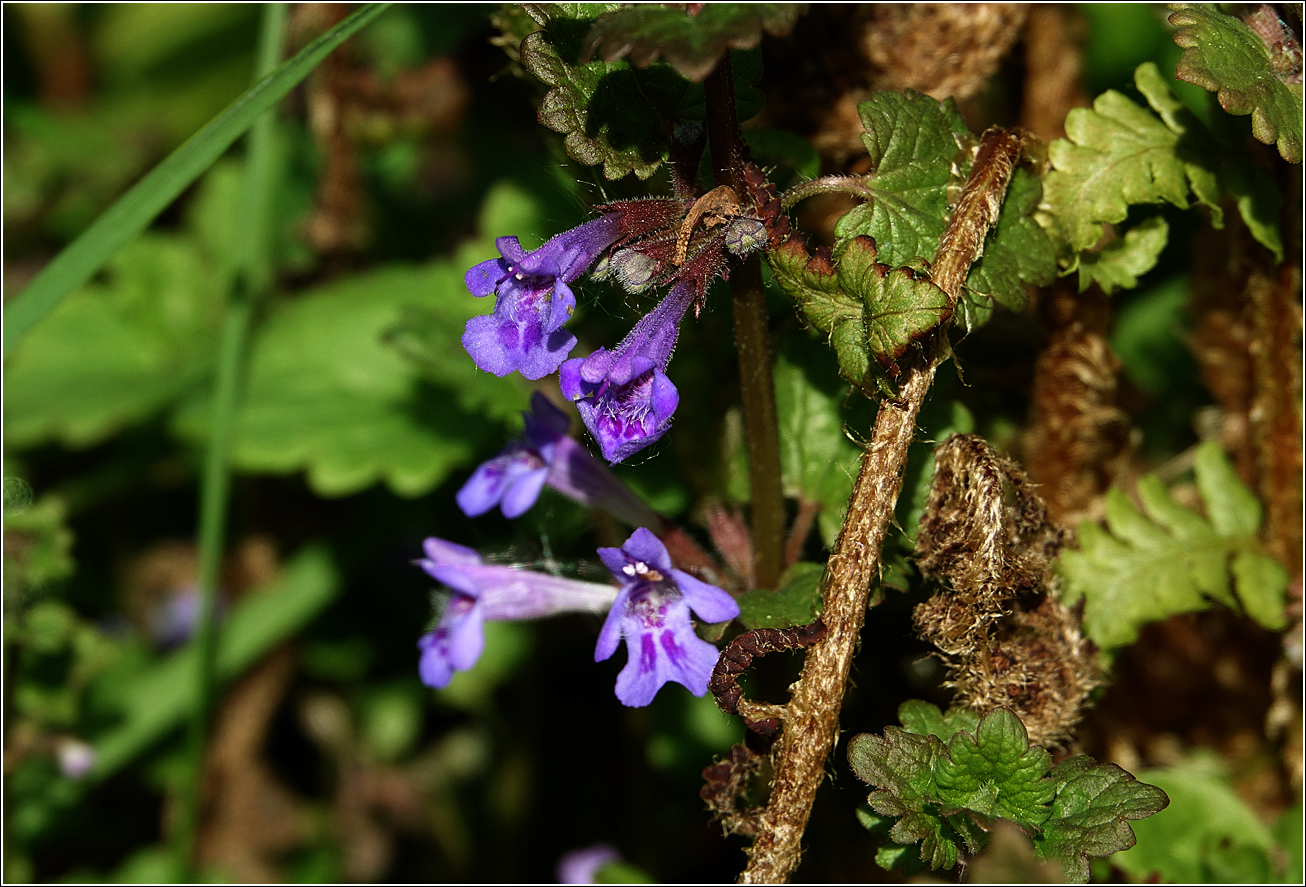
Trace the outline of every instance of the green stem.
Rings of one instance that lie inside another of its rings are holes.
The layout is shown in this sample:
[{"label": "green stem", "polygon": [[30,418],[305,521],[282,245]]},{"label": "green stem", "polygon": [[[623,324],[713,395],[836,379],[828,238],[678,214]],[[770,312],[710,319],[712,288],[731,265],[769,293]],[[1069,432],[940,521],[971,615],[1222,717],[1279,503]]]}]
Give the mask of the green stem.
[{"label": "green stem", "polygon": [[[199,609],[194,643],[197,649],[196,701],[190,725],[190,782],[185,788],[175,834],[176,863],[184,881],[193,872],[203,798],[206,738],[216,695],[216,658],[219,634],[215,614],[225,537],[231,477],[230,458],[251,320],[257,300],[270,286],[270,273],[267,248],[271,191],[275,185],[273,163],[274,115],[270,110],[253,126],[248,143],[238,228],[232,233],[235,245],[229,274],[230,300],[221,332],[214,389],[212,428],[201,481],[199,516]],[[255,79],[259,80],[278,65],[285,32],[286,8],[284,2],[265,5]]]},{"label": "green stem", "polygon": [[[737,344],[745,433],[748,453],[754,559],[753,586],[774,589],[779,585],[784,547],[784,504],[782,488],[778,424],[765,298],[758,256],[752,256],[732,272],[729,280]],[[730,186],[738,195],[745,192],[742,144],[737,125],[731,60],[726,54],[705,81],[708,131],[716,184]]]}]

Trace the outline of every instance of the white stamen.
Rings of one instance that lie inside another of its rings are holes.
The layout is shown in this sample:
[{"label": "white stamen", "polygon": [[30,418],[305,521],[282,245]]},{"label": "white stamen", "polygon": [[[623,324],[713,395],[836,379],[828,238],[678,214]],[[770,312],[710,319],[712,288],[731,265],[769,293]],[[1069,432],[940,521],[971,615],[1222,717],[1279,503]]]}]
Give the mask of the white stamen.
[{"label": "white stamen", "polygon": [[628,564],[622,567],[622,572],[626,575],[633,577],[636,573],[636,568],[632,565]]}]

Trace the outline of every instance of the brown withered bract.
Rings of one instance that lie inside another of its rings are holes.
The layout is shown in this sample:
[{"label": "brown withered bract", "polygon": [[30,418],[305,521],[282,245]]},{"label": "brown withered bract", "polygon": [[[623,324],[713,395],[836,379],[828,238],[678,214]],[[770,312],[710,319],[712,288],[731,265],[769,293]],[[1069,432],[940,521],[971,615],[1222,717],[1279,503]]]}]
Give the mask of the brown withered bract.
[{"label": "brown withered bract", "polygon": [[953,435],[935,450],[936,470],[917,540],[917,560],[923,574],[947,586],[914,610],[913,618],[923,636],[937,646],[948,668],[957,704],[984,712],[1003,705],[1020,715],[1034,744],[1055,745],[1069,738],[1071,728],[1079,719],[1089,692],[1101,682],[1095,647],[1080,634],[1078,616],[1055,598],[1052,566],[1063,542],[1063,531],[1048,520],[1047,507],[1019,466],[996,453],[983,439],[972,435]]}]

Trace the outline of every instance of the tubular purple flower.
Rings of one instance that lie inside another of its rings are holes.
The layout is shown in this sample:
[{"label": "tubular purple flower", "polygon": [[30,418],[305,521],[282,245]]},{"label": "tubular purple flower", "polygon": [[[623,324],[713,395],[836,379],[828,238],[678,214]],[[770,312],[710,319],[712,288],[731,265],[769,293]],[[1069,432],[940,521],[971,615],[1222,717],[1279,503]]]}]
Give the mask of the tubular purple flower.
[{"label": "tubular purple flower", "polygon": [[686,311],[699,296],[700,288],[691,280],[676,285],[650,313],[640,320],[613,353],[601,348],[588,357],[568,360],[561,367],[560,382],[563,395],[576,403],[586,426],[599,443],[604,458],[614,465],[656,441],[669,429],[672,416],[678,404],[679,393],[664,372],[673,352],[680,323]]},{"label": "tubular purple flower", "polygon": [[502,257],[482,262],[469,270],[465,277],[466,288],[477,298],[496,294],[494,314],[470,319],[461,341],[478,368],[502,377],[519,370],[527,379],[536,380],[555,372],[577,342],[574,336],[562,328],[577,304],[569,285],[622,236],[621,214],[612,213],[558,235],[533,252],[525,253],[516,237],[501,237],[495,241]]},{"label": "tubular purple flower", "polygon": [[522,437],[512,442],[497,456],[478,467],[455,497],[459,507],[469,517],[479,516],[498,505],[506,518],[513,519],[528,511],[536,502],[544,486],[549,486],[581,504],[606,510],[633,526],[659,523],[661,518],[609,470],[566,434],[569,423],[567,416],[539,392],[535,392],[531,398],[532,411],[524,414],[525,431]]},{"label": "tubular purple flower", "polygon": [[617,678],[615,690],[618,699],[629,707],[647,706],[665,682],[676,681],[698,696],[704,695],[719,653],[714,646],[695,635],[690,617],[691,611],[708,623],[728,621],[739,616],[739,605],[728,593],[673,567],[665,546],[649,529],[638,528],[620,548],[600,548],[598,552],[605,565],[622,584],[597,640],[595,662],[611,657],[624,636],[629,659]]},{"label": "tubular purple flower", "polygon": [[454,671],[472,668],[484,649],[484,622],[494,620],[532,619],[564,612],[606,612],[618,594],[613,586],[572,580],[501,565],[485,564],[477,551],[431,536],[424,543],[425,558],[417,562],[430,576],[450,588],[452,594],[436,626],[419,640],[418,647],[422,651],[419,670],[423,683],[441,689],[451,681]]}]

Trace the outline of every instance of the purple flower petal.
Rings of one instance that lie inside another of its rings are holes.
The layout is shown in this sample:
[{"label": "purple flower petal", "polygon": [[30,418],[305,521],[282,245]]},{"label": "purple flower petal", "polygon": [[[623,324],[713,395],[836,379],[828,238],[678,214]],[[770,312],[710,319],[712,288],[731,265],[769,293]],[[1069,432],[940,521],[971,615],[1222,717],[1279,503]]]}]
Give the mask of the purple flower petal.
[{"label": "purple flower petal", "polygon": [[584,422],[599,444],[604,457],[613,465],[655,442],[668,430],[679,399],[678,391],[665,374],[665,368],[671,357],[684,313],[698,297],[698,290],[690,283],[677,285],[655,309],[640,320],[614,352],[600,349],[587,358],[568,360],[560,368],[560,383],[564,396],[576,403]]},{"label": "purple flower petal", "polygon": [[523,251],[516,237],[499,237],[495,243],[503,258],[480,263],[468,271],[464,282],[476,297],[496,293],[496,308],[491,316],[470,319],[461,341],[478,368],[502,377],[517,370],[530,379],[538,379],[555,372],[576,344],[575,337],[561,329],[575,308],[575,297],[569,285],[621,236],[620,215],[610,214],[558,235],[530,254]]},{"label": "purple flower petal", "polygon": [[537,501],[543,489],[549,473],[547,465],[540,468],[518,475],[503,494],[501,508],[504,518],[515,519],[530,509]]},{"label": "purple flower petal", "polygon": [[424,683],[437,689],[448,685],[455,671],[472,668],[484,649],[484,622],[488,620],[534,618],[561,612],[603,612],[610,609],[619,591],[613,586],[577,581],[500,565],[485,564],[477,553],[468,548],[433,537],[423,542],[427,558],[418,562],[431,576],[453,589],[435,628],[423,635],[417,644],[421,652],[419,672]]},{"label": "purple flower petal", "polygon": [[670,680],[682,684],[696,695],[704,694],[719,654],[715,647],[694,634],[690,609],[715,622],[738,616],[738,605],[726,592],[673,568],[665,546],[650,530],[638,528],[621,548],[599,548],[600,559],[623,585],[599,634],[595,652],[596,661],[607,659],[614,653],[621,638],[626,639],[627,663],[619,674],[615,687],[618,700],[629,706],[648,705],[661,687]]}]

